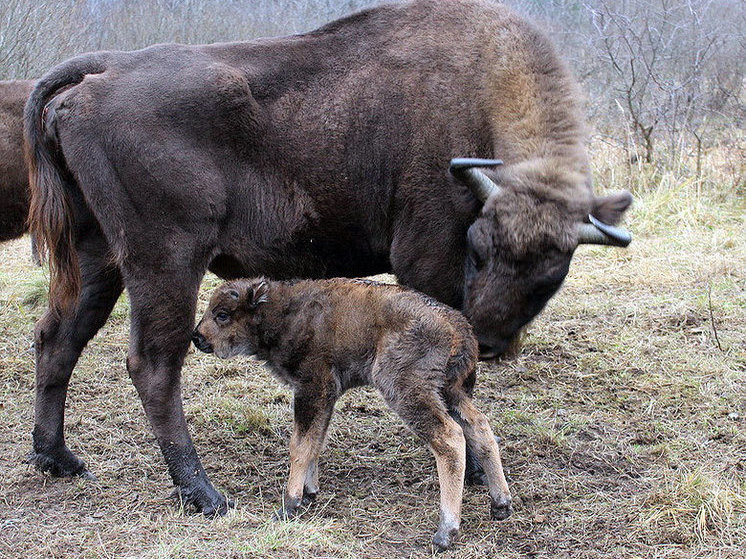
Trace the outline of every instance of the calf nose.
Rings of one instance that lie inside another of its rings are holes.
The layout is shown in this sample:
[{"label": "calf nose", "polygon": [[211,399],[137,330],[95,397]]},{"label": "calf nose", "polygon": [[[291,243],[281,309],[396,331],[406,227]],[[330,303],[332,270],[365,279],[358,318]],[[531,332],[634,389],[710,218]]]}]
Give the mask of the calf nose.
[{"label": "calf nose", "polygon": [[195,329],[192,336],[192,341],[196,348],[206,353],[212,353],[213,349],[212,345],[208,343],[204,336],[196,329]]}]

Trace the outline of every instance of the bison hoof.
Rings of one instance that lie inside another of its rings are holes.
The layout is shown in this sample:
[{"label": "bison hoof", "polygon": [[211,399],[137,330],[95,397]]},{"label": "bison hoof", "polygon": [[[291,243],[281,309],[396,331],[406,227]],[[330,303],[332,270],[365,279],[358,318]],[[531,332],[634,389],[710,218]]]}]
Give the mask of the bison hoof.
[{"label": "bison hoof", "polygon": [[437,551],[440,552],[444,551],[450,548],[452,544],[458,540],[459,534],[459,528],[448,528],[440,527],[434,536],[432,542]]},{"label": "bison hoof", "polygon": [[492,501],[490,507],[490,518],[493,520],[503,520],[509,517],[512,513],[512,508],[511,501],[510,498],[498,501]]},{"label": "bison hoof", "polygon": [[85,479],[96,479],[87,469],[84,462],[72,453],[65,445],[52,451],[45,451],[33,450],[28,454],[27,463],[34,465],[37,469],[43,473],[47,473],[54,477],[81,477]]},{"label": "bison hoof", "polygon": [[196,487],[176,487],[170,497],[186,509],[189,509],[197,513],[201,513],[207,517],[225,516],[229,509],[235,506],[233,501],[228,499],[213,488],[210,484],[206,482]]}]

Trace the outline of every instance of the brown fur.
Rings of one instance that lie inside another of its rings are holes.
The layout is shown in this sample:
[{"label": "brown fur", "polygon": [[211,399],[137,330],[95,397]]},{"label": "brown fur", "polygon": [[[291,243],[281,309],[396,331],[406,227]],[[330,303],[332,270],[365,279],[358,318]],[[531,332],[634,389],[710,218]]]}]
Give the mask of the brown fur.
[{"label": "brown fur", "polygon": [[0,242],[16,238],[27,232],[27,221],[29,209],[30,194],[28,186],[28,169],[24,158],[23,113],[24,106],[36,82],[28,80],[15,80],[13,81],[0,81]]},{"label": "brown fur", "polygon": [[[560,287],[576,245],[575,227],[599,204],[592,194],[577,87],[545,36],[500,4],[471,0],[420,0],[366,10],[303,35],[238,43],[190,46],[162,44],[138,51],[90,53],[61,63],[39,81],[26,107],[25,121],[32,175],[31,223],[52,256],[51,310],[38,324],[36,424],[33,437],[37,465],[63,474],[80,471],[82,464],[63,443],[64,392],[80,351],[103,323],[122,288],[127,286],[132,312],[129,370],[174,480],[188,500],[206,511],[225,511],[225,499],[207,482],[186,428],[180,397],[180,370],[187,348],[200,280],[208,268],[226,279],[264,274],[272,278],[358,276],[390,271],[403,283],[463,311],[474,327],[484,355],[499,354]],[[506,193],[482,205],[466,185],[447,173],[451,157],[500,157],[507,165],[495,173]],[[613,213],[618,219],[628,204],[621,200]]]},{"label": "brown fur", "polygon": [[441,490],[441,521],[433,543],[445,550],[458,535],[467,443],[485,466],[494,517],[504,518],[510,513],[510,498],[495,440],[487,420],[471,402],[478,352],[476,340],[466,319],[459,313],[422,294],[396,286],[353,280],[279,282],[260,279],[231,281],[217,289],[202,320],[196,328],[193,339],[198,348],[224,358],[240,354],[255,355],[266,361],[275,376],[292,387],[295,394],[295,424],[290,446],[290,475],[280,516],[293,516],[305,499],[310,501],[318,489],[317,464],[335,402],[346,389],[372,384],[411,429],[429,445],[435,455]]}]

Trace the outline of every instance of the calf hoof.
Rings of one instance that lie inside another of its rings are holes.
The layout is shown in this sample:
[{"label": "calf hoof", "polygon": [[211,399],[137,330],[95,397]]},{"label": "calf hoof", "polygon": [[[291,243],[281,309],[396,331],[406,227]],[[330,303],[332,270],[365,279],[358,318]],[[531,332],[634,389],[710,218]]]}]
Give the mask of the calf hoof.
[{"label": "calf hoof", "polygon": [[[488,481],[480,461],[471,449],[467,448],[465,476],[464,480],[466,486],[488,486]],[[502,439],[498,436],[494,436],[495,441],[498,445]]]},{"label": "calf hoof", "polygon": [[304,488],[304,491],[302,499],[300,504],[304,507],[310,506],[316,499],[317,493],[313,493],[307,492]]},{"label": "calf hoof", "polygon": [[509,517],[512,513],[512,508],[511,499],[507,498],[499,501],[492,501],[490,505],[490,518],[493,520],[503,520]]},{"label": "calf hoof", "polygon": [[283,506],[274,513],[273,518],[276,520],[289,520],[298,516],[302,511],[308,507],[315,501],[317,493],[308,492],[305,488],[301,499],[292,498],[285,496]]},{"label": "calf hoof", "polygon": [[278,521],[288,521],[293,519],[297,517],[299,513],[298,508],[280,507],[273,515],[273,520]]},{"label": "calf hoof", "polygon": [[440,527],[434,536],[432,542],[437,551],[440,552],[444,551],[450,548],[452,544],[458,540],[459,534],[459,528],[444,528]]},{"label": "calf hoof", "polygon": [[81,477],[85,479],[96,479],[87,469],[84,462],[80,459],[65,446],[63,446],[49,451],[43,451],[35,449],[30,452],[27,458],[26,462],[33,465],[43,473],[47,473],[54,477]]},{"label": "calf hoof", "polygon": [[186,509],[189,509],[197,513],[201,513],[207,517],[223,516],[227,513],[229,509],[235,506],[234,502],[230,500],[213,488],[209,482],[203,481],[202,483],[189,487],[177,486],[171,494],[171,498],[176,501]]},{"label": "calf hoof", "polygon": [[481,469],[481,465],[477,469],[465,472],[465,485],[470,486],[486,486],[488,485],[486,476],[485,472]]},{"label": "calf hoof", "polygon": [[466,486],[487,485],[486,475],[479,460],[475,454],[467,447],[466,460],[466,465],[464,477],[464,481]]},{"label": "calf hoof", "polygon": [[290,520],[296,517],[316,499],[316,493],[310,493],[305,490],[301,498],[296,498],[285,496],[284,499],[283,506],[274,513],[273,518],[276,520]]}]

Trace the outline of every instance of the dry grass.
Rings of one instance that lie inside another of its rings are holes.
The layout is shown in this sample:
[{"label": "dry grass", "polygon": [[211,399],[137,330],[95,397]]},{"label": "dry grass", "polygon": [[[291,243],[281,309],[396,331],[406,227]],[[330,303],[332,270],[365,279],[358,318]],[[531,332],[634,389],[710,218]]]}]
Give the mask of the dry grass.
[{"label": "dry grass", "polygon": [[[598,150],[597,181],[615,188],[630,183],[639,197],[628,224],[637,236],[628,251],[582,247],[577,253],[565,287],[533,325],[520,355],[506,362],[482,365],[476,400],[503,438],[503,454],[516,504],[514,516],[501,524],[488,521],[488,500],[483,488],[466,489],[462,542],[445,557],[576,557],[743,557],[746,543],[746,254],[743,178],[731,183],[726,159],[708,163],[706,180],[692,180],[645,170],[629,179],[617,153]],[[99,481],[57,480],[42,476],[23,463],[33,422],[32,326],[44,309],[44,273],[31,265],[27,238],[0,246],[0,471],[4,479],[0,492],[0,557],[145,557],[149,558],[246,557],[426,557],[437,518],[437,484],[433,459],[369,389],[353,391],[341,399],[321,466],[322,491],[315,507],[293,523],[271,522],[287,472],[287,446],[291,419],[289,394],[252,360],[222,362],[209,355],[189,354],[184,371],[185,406],[195,441],[212,480],[236,500],[237,509],[223,519],[211,520],[186,514],[170,505],[168,476],[124,367],[128,323],[126,298],[121,300],[108,324],[84,352],[71,385],[67,414],[67,440],[88,463]],[[217,279],[208,277],[200,304]]]}]

